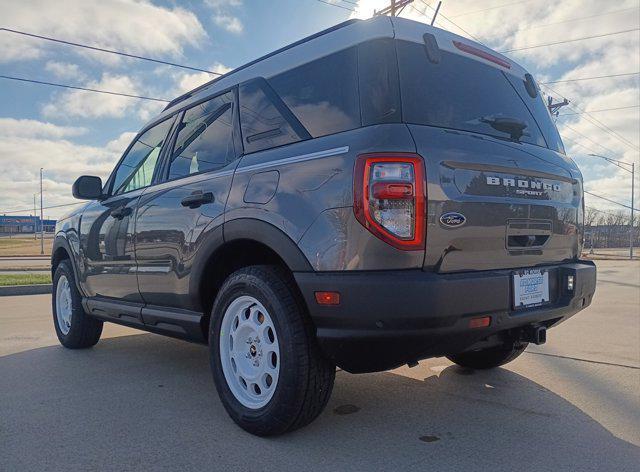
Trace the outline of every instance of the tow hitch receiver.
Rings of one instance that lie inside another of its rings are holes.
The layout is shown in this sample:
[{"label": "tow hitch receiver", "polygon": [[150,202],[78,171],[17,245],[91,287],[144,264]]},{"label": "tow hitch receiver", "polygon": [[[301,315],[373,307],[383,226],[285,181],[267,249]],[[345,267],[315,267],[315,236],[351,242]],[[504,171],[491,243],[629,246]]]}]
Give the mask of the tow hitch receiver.
[{"label": "tow hitch receiver", "polygon": [[547,328],[544,326],[527,326],[522,330],[521,337],[521,341],[526,342],[533,343],[537,345],[545,344],[546,340],[546,334]]}]

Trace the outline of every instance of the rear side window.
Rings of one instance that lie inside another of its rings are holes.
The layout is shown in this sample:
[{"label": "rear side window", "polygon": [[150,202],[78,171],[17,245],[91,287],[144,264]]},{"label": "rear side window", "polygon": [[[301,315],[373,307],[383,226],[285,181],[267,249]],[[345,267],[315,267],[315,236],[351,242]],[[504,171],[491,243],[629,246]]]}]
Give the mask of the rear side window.
[{"label": "rear side window", "polygon": [[286,107],[264,79],[259,78],[243,84],[239,87],[240,115],[244,152],[249,153],[293,143],[309,137],[308,133]]},{"label": "rear side window", "polygon": [[269,83],[300,122],[314,138],[360,127],[360,113],[358,96],[357,59],[357,48],[350,48],[276,75],[269,79]]},{"label": "rear side window", "polygon": [[496,68],[458,54],[442,51],[440,61],[436,63],[429,60],[425,50],[425,45],[406,41],[398,41],[397,46],[402,102],[403,121],[412,123],[463,130],[509,139],[510,134],[491,125],[492,119],[499,118],[511,118],[524,122],[527,126],[520,141],[547,147],[547,144],[534,118],[503,72]]},{"label": "rear side window", "polygon": [[358,66],[360,105],[363,126],[384,123],[401,122],[400,98],[398,72],[394,40],[390,39],[376,39],[358,45]]},{"label": "rear side window", "polygon": [[233,103],[234,99],[233,92],[229,92],[199,104],[185,111],[179,126],[175,144],[170,158],[169,173],[169,180],[193,174],[210,171],[221,168],[234,159],[235,155],[233,144]]}]

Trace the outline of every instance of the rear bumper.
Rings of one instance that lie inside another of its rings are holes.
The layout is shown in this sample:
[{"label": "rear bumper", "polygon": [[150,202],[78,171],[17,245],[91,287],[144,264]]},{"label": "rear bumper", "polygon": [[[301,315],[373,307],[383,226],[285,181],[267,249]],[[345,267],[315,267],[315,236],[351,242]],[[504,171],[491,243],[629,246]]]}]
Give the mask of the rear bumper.
[{"label": "rear bumper", "polygon": [[[447,274],[429,273],[417,270],[392,271],[311,273],[294,273],[295,277],[304,297],[317,330],[317,337],[324,354],[345,370],[352,372],[368,372],[384,370],[422,359],[461,352],[469,349],[496,344],[522,327],[532,325],[555,326],[591,304],[596,284],[596,267],[590,260],[571,263],[544,266],[549,272],[550,303],[537,308],[514,310],[512,306],[512,276],[515,270],[500,270]],[[319,305],[315,299],[315,291],[337,291],[341,294],[339,306]],[[484,328],[469,328],[469,319],[473,317],[491,315],[491,325]],[[574,275],[574,291],[568,291],[565,284],[568,275]]]}]

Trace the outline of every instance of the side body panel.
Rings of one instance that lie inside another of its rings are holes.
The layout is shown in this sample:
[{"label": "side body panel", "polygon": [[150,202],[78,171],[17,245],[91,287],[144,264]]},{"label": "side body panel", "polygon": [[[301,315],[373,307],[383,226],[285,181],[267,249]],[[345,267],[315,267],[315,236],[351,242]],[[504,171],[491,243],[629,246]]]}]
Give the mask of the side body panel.
[{"label": "side body panel", "polygon": [[109,297],[137,303],[142,301],[138,289],[133,237],[136,208],[142,189],[122,195],[111,197],[103,201],[94,201],[88,204],[81,216],[79,227],[80,243],[78,271],[79,282],[84,292],[90,297]]},{"label": "side body panel", "polygon": [[[247,155],[243,157],[237,169],[229,198],[225,222],[246,218],[263,220],[280,229],[300,247],[314,270],[368,270],[418,268],[422,266],[424,251],[400,251],[381,241],[363,228],[353,215],[353,171],[356,157],[361,153],[390,151],[403,152],[415,152],[415,145],[406,126],[399,124],[387,124],[366,127]],[[280,173],[277,191],[265,204],[246,197],[254,193],[250,184],[254,175],[276,170]]]},{"label": "side body panel", "polygon": [[[233,176],[233,169],[238,162],[234,162],[219,171],[188,177],[149,188],[140,198],[136,230],[135,247],[136,251],[138,282],[142,298],[146,304],[150,305],[190,309],[197,309],[194,298],[190,292],[191,280],[191,272],[197,258],[203,256],[199,251],[204,241],[211,237],[218,239],[222,233],[221,225],[223,221],[225,205]],[[199,192],[213,194],[212,201],[195,208],[182,205],[181,200]]]}]

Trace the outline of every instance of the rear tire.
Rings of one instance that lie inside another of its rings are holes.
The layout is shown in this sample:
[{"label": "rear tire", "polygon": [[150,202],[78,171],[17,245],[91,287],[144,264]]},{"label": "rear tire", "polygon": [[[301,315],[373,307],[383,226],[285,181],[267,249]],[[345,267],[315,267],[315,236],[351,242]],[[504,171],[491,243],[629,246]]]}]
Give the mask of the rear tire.
[{"label": "rear tire", "polygon": [[465,352],[460,354],[446,356],[449,360],[462,367],[476,369],[491,369],[505,364],[512,361],[522,354],[528,345],[528,343],[515,342],[505,346],[501,346],[474,351]]},{"label": "rear tire", "polygon": [[238,425],[249,433],[261,436],[278,435],[305,426],[316,418],[324,409],[332,391],[335,375],[335,366],[321,355],[317,345],[313,327],[289,275],[278,266],[251,266],[238,270],[229,276],[219,291],[212,310],[209,337],[210,360],[214,381],[221,400],[227,412]]},{"label": "rear tire", "polygon": [[82,298],[77,288],[73,271],[69,260],[63,260],[58,266],[54,274],[52,292],[52,306],[54,327],[60,343],[65,347],[71,349],[80,349],[94,346],[99,341],[103,327],[103,322],[87,315],[82,306]]}]

